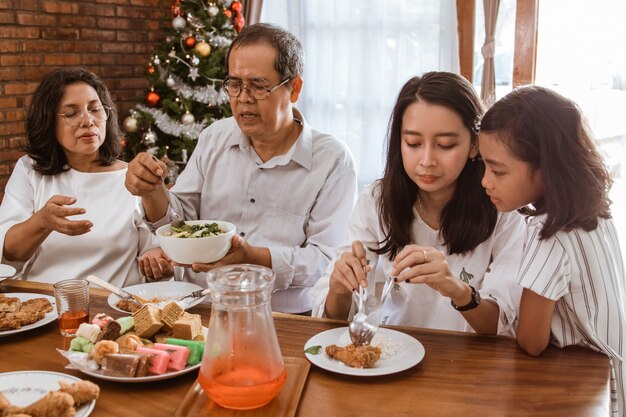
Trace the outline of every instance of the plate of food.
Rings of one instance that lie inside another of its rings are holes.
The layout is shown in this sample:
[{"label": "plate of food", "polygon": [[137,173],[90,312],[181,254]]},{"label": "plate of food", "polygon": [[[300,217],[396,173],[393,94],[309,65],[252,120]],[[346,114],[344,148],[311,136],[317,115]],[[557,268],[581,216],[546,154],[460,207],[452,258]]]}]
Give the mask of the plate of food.
[{"label": "plate of food", "polygon": [[82,380],[70,375],[54,372],[33,370],[29,371],[9,372],[0,374],[0,409],[7,409],[11,412],[7,415],[19,414],[24,415],[68,415],[79,417],[86,417],[90,415],[95,406],[96,400],[99,394],[99,387],[91,382]]},{"label": "plate of food", "polygon": [[58,350],[68,361],[68,368],[75,369],[92,377],[115,382],[135,383],[157,381],[176,377],[197,370],[201,364],[207,330],[202,324],[200,315],[187,313],[176,302],[170,302],[161,309],[151,305],[145,305],[132,315],[115,319],[103,313],[97,314],[90,323],[84,323],[79,326],[75,338],[71,340],[69,350]]},{"label": "plate of food", "polygon": [[16,269],[13,267],[9,265],[4,264],[0,264],[0,282],[4,281],[5,279],[12,278],[16,277],[18,275]]},{"label": "plate of food", "polygon": [[58,315],[56,308],[54,297],[42,294],[32,293],[5,293],[0,295],[0,337],[6,336],[26,331],[43,326],[57,319]]},{"label": "plate of food", "polygon": [[[158,307],[162,307],[171,301],[176,301],[185,311],[186,310],[202,302],[207,296],[202,296],[198,298],[187,298],[183,300],[177,301],[176,300],[181,297],[186,296],[197,290],[204,290],[200,286],[189,282],[173,281],[161,281],[152,283],[140,284],[126,287],[122,289],[132,294],[138,296],[148,301],[148,303]],[[109,305],[116,310],[125,313],[131,313],[137,310],[141,307],[138,303],[122,299],[117,294],[110,294],[107,300]]]},{"label": "plate of food", "polygon": [[423,346],[418,340],[407,334],[386,328],[379,328],[369,346],[362,346],[355,348],[350,339],[348,327],[341,327],[322,332],[312,337],[306,342],[304,351],[307,358],[313,364],[330,371],[342,374],[358,376],[376,376],[396,373],[411,368],[420,362],[426,353]]}]

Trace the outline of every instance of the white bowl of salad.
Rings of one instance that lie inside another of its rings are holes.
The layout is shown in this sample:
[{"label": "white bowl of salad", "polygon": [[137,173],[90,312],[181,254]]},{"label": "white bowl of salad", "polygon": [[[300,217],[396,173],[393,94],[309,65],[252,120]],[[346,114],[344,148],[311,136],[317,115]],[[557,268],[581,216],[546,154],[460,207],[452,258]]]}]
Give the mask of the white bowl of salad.
[{"label": "white bowl of salad", "polygon": [[174,227],[170,224],[158,228],[156,232],[157,238],[162,249],[170,259],[180,264],[211,263],[223,258],[231,247],[231,240],[236,230],[235,225],[229,222],[214,220],[195,220],[186,222],[180,227]]}]

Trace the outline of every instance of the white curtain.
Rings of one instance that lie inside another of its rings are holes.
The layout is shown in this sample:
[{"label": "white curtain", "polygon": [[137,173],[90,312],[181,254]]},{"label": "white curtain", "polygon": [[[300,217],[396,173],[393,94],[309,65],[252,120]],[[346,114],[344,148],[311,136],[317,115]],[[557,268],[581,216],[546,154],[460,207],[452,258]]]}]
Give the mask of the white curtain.
[{"label": "white curtain", "polygon": [[296,35],[303,43],[306,56],[303,93],[297,105],[303,112],[309,123],[320,130],[328,132],[347,143],[353,154],[357,167],[360,186],[369,183],[381,176],[384,164],[384,143],[389,117],[401,85],[412,76],[435,70],[459,72],[456,0],[346,0],[340,1],[318,0],[264,0],[261,21],[278,24]]},{"label": "white curtain", "polygon": [[495,89],[495,70],[494,65],[495,45],[496,45],[494,36],[496,29],[496,25],[498,14],[499,4],[499,0],[483,0],[485,23],[485,40],[481,51],[484,61],[482,79],[481,97],[485,103],[494,103],[496,98]]}]

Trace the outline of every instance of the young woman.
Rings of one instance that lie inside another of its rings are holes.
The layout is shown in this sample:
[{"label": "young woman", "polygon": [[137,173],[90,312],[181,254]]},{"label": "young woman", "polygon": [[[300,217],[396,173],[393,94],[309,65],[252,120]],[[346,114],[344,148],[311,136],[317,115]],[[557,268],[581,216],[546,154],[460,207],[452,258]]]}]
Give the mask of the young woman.
[{"label": "young woman", "polygon": [[582,345],[607,354],[611,359],[613,382],[613,414],[626,415],[625,396],[623,380],[624,368],[623,356],[626,351],[626,297],[623,263],[615,228],[611,218],[608,194],[612,181],[605,165],[583,123],[580,111],[573,102],[548,89],[537,87],[525,87],[514,91],[496,103],[483,118],[480,135],[480,150],[487,166],[483,184],[493,203],[501,211],[519,210],[528,217],[525,243],[518,280],[523,288],[517,337],[520,347],[533,356],[541,354],[550,342],[557,346]]},{"label": "young woman", "polygon": [[495,334],[512,334],[520,292],[515,285],[514,276],[519,266],[523,225],[522,217],[517,214],[498,215],[480,184],[484,166],[478,155],[477,136],[472,130],[475,122],[482,114],[481,102],[470,83],[460,76],[445,72],[431,72],[411,79],[402,87],[391,117],[387,146],[387,158],[384,177],[361,193],[351,220],[349,234],[351,245],[338,249],[341,254],[315,288],[317,307],[314,314],[343,319],[349,318],[351,307],[351,294],[360,285],[368,287],[392,274],[397,281],[381,310],[384,322],[392,324]]},{"label": "young woman", "polygon": [[117,110],[104,83],[94,74],[82,68],[59,69],[46,76],[34,93],[26,124],[27,143],[25,156],[19,159],[7,184],[0,211],[0,241],[3,262],[11,264],[23,272],[23,279],[53,283],[62,279],[81,278],[94,274],[120,287],[142,282],[141,275],[158,278],[173,274],[171,266],[162,256],[155,239],[143,223],[138,200],[125,189],[124,182],[127,164],[117,159],[120,149]]}]

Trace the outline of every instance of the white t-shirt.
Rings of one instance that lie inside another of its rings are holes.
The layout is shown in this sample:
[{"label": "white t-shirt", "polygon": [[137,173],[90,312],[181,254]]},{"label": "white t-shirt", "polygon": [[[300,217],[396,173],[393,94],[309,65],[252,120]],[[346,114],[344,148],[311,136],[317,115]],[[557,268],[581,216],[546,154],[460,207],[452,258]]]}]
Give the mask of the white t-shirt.
[{"label": "white t-shirt", "polygon": [[600,219],[596,229],[588,232],[581,229],[557,233],[549,239],[538,240],[545,219],[545,215],[529,219],[521,267],[518,280],[521,286],[556,302],[551,325],[551,342],[559,347],[574,345],[585,346],[604,353],[611,359],[612,375],[612,390],[618,397],[612,396],[612,409],[614,414],[626,416],[626,392],[623,377],[626,373],[623,357],[626,347],[626,298],[624,266],[614,224],[611,219]]},{"label": "white t-shirt", "polygon": [[[521,289],[515,282],[522,248],[524,224],[522,216],[516,213],[499,214],[495,229],[490,238],[483,242],[473,252],[463,255],[449,255],[447,249],[443,244],[439,232],[429,227],[419,216],[418,212],[414,210],[415,219],[411,226],[412,242],[421,246],[432,247],[444,253],[452,274],[460,279],[465,278],[480,294],[483,299],[489,299],[496,302],[501,307],[497,333],[512,336],[516,325]],[[424,284],[403,283],[395,285],[382,308],[382,316],[387,324],[412,326],[417,327],[472,332],[472,328],[465,320],[462,315],[451,306],[450,299]],[[348,242],[337,250],[337,256],[346,251],[351,251],[351,241],[359,240],[367,247],[377,247],[384,238],[384,234],[379,225],[378,212],[378,187],[371,185],[361,192],[351,219]],[[381,282],[390,274],[392,262],[387,255],[381,256],[368,250],[367,257],[374,272],[368,275],[368,281],[371,289],[375,281]],[[329,279],[334,266],[334,261],[324,276],[313,289],[316,300],[315,316],[322,317],[328,291]]]},{"label": "white t-shirt", "polygon": [[70,207],[80,207],[86,210],[85,214],[68,217],[72,220],[86,219],[94,223],[91,232],[77,236],[71,236],[56,232],[51,233],[28,262],[9,262],[3,257],[3,262],[24,271],[23,279],[52,283],[65,279],[84,278],[91,273],[119,287],[137,284],[142,281],[136,257],[148,250],[158,246],[156,239],[144,223],[139,208],[140,200],[129,193],[124,184],[126,169],[96,173],[84,173],[72,169],[56,175],[42,175],[33,170],[33,160],[25,155],[18,160],[6,187],[0,210],[0,244],[3,249],[6,232],[13,226],[26,220],[43,207],[52,195],[61,195],[75,197],[77,201]]}]

